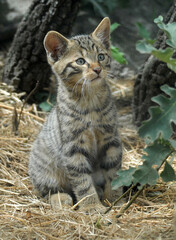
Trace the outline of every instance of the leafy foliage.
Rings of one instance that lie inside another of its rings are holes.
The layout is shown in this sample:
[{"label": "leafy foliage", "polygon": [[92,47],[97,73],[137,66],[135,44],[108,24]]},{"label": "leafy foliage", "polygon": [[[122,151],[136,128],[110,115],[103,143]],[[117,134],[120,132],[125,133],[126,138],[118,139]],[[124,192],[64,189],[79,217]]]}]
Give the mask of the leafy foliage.
[{"label": "leafy foliage", "polygon": [[164,182],[167,182],[176,180],[176,175],[174,170],[170,164],[169,164],[166,160],[164,169],[163,171],[160,176],[161,176]]},{"label": "leafy foliage", "polygon": [[[161,140],[156,140],[144,150],[146,153],[143,157],[144,163],[143,161],[143,165],[141,165],[136,168],[131,168],[131,167],[127,170],[121,170],[117,172],[118,177],[112,182],[112,185],[113,189],[117,189],[118,187],[125,186],[129,186],[132,184],[140,184],[140,187],[142,187],[146,184],[152,185],[156,184],[157,180],[159,177],[157,170],[162,164],[165,158],[166,159],[173,151],[173,149],[169,141],[165,141],[165,146]],[[165,175],[167,180],[168,179],[164,171],[164,177]]]},{"label": "leafy foliage", "polygon": [[41,93],[37,93],[36,97],[38,102],[40,102],[39,106],[41,110],[45,112],[49,112],[53,106],[56,102],[56,94],[51,95],[47,92],[39,92]]},{"label": "leafy foliage", "polygon": [[175,52],[176,48],[176,38],[175,34],[176,28],[176,22],[165,24],[163,22],[163,17],[161,16],[160,16],[153,21],[158,25],[159,28],[165,32],[168,38],[165,43],[169,46],[165,49],[156,49],[153,45],[153,41],[152,41],[149,39],[144,38],[143,40],[138,41],[138,43],[136,45],[137,50],[142,53],[152,54],[154,56],[158,59],[166,63],[167,63],[168,67],[174,71],[176,72],[176,59],[172,57]]},{"label": "leafy foliage", "polygon": [[[127,170],[121,170],[117,172],[118,177],[113,181],[112,185],[113,189],[115,189],[121,186],[128,186],[131,184],[135,185],[139,184],[141,188],[147,184],[151,185],[155,185],[159,177],[161,177],[163,181],[167,182],[176,180],[176,175],[174,170],[171,165],[168,161],[168,158],[171,154],[176,152],[176,140],[172,139],[173,131],[172,127],[172,123],[176,123],[176,89],[168,86],[169,85],[162,85],[161,90],[165,93],[152,98],[152,102],[153,101],[159,105],[149,108],[150,118],[142,123],[142,125],[139,129],[139,135],[145,139],[148,146],[144,150],[146,154],[142,156],[143,160],[143,164],[135,168],[130,168]],[[172,70],[176,72],[176,59],[172,57],[176,50],[176,23],[163,24],[163,17],[159,16],[159,17],[153,21],[165,32],[168,38],[166,41],[167,47],[164,49],[156,49],[153,45],[156,40],[151,40],[149,35],[141,24],[138,25],[139,34],[145,39],[138,41],[137,46],[138,51],[142,53],[146,53],[151,54],[160,60],[167,63],[168,67]],[[159,170],[163,164],[165,169],[159,175]]]},{"label": "leafy foliage", "polygon": [[116,47],[112,45],[111,46],[111,50],[112,58],[121,64],[127,64],[127,60],[125,59],[124,54],[123,52],[119,52],[121,51]]},{"label": "leafy foliage", "polygon": [[172,122],[176,123],[176,89],[172,88],[167,85],[163,85],[161,88],[166,94],[170,96],[170,97],[163,96],[162,94],[152,98],[153,101],[159,104],[159,106],[154,107],[150,107],[149,111],[150,115],[150,120],[149,118],[146,122],[145,120],[139,130],[139,135],[144,138],[150,138],[151,141],[153,141],[159,137],[161,136],[164,139],[168,139],[171,137],[172,133],[172,128],[171,124]]},{"label": "leafy foliage", "polygon": [[[116,47],[111,44],[111,50],[112,58],[121,64],[127,64],[127,61],[124,56],[124,53],[120,52],[120,50]],[[121,25],[117,23],[112,23],[114,24],[111,24],[110,31],[111,35],[113,31],[117,29],[117,28]]]},{"label": "leafy foliage", "polygon": [[138,33],[140,36],[141,37],[145,39],[150,40],[151,38],[150,39],[150,34],[147,30],[141,23],[137,22],[136,25],[138,29]]},{"label": "leafy foliage", "polygon": [[130,183],[131,185],[133,179],[133,175],[136,169],[131,167],[127,170],[119,170],[118,173],[119,178],[115,179],[112,183],[112,188],[115,190],[122,186],[130,186]]},{"label": "leafy foliage", "polygon": [[111,23],[110,30],[110,34],[112,34],[112,32],[116,30],[120,25],[120,24],[116,22],[112,24]]}]

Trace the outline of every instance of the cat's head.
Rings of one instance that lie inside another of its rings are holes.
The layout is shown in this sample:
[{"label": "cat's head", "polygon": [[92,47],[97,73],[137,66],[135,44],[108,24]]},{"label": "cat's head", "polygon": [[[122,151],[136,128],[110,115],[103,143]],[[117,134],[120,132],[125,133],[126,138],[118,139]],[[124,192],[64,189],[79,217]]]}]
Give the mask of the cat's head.
[{"label": "cat's head", "polygon": [[110,21],[108,17],[105,17],[100,23],[94,31],[89,35],[82,35],[76,36],[70,39],[65,38],[64,36],[57,32],[53,31],[48,32],[44,40],[44,46],[46,50],[48,61],[56,75],[65,82],[65,84],[71,88],[73,88],[76,86],[77,91],[81,90],[82,86],[97,86],[101,84],[105,79],[109,70],[110,66],[111,57],[110,56]]}]

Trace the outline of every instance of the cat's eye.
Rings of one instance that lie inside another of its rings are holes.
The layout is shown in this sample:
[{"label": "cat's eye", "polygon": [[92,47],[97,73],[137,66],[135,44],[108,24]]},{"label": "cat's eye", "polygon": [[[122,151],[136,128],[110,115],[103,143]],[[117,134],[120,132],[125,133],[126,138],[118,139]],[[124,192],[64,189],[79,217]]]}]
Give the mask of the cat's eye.
[{"label": "cat's eye", "polygon": [[98,61],[103,61],[105,58],[104,54],[99,54],[98,57]]},{"label": "cat's eye", "polygon": [[78,65],[82,65],[85,64],[85,59],[83,58],[78,58],[76,61],[76,62]]}]

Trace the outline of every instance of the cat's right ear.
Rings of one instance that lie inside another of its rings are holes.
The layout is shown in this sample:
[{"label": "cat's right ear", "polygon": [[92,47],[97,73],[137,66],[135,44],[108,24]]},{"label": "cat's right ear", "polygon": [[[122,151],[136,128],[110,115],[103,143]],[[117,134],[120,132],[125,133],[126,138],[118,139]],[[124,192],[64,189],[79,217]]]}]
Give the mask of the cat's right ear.
[{"label": "cat's right ear", "polygon": [[63,55],[67,48],[69,41],[69,40],[59,33],[55,31],[49,31],[45,37],[44,40],[44,45],[47,55],[49,63],[52,64],[55,62]]}]

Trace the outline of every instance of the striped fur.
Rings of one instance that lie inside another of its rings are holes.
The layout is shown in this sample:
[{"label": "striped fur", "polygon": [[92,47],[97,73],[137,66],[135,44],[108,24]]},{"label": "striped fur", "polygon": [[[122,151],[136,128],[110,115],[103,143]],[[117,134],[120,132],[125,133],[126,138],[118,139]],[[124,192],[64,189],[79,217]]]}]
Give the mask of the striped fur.
[{"label": "striped fur", "polygon": [[111,199],[111,189],[110,182],[114,177],[116,172],[121,166],[121,160],[122,154],[120,138],[118,134],[116,108],[112,99],[111,93],[107,84],[108,74],[110,63],[109,29],[110,25],[109,19],[105,17],[102,21],[91,35],[82,35],[74,37],[68,40],[60,34],[53,31],[49,32],[45,38],[44,44],[47,54],[48,60],[58,81],[58,85],[57,104],[49,115],[44,125],[42,130],[34,143],[30,156],[29,165],[29,173],[33,183],[42,196],[59,192],[68,194],[73,197],[73,201],[78,201],[89,194],[90,196],[84,203],[98,203],[105,198]]}]

